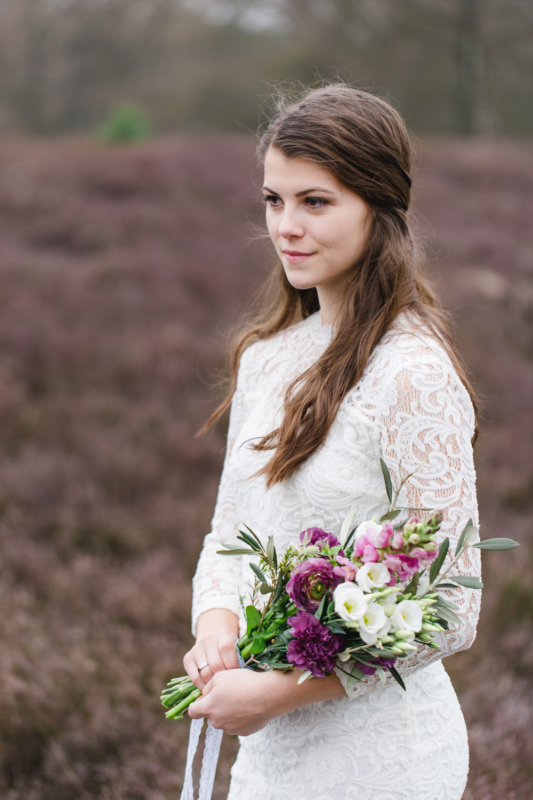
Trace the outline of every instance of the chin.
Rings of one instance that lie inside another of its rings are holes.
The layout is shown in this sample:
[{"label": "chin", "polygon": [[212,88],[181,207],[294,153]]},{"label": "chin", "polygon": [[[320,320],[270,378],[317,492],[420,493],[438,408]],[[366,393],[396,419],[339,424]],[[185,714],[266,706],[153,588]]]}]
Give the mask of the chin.
[{"label": "chin", "polygon": [[312,280],[313,279],[308,276],[301,274],[297,274],[286,271],[286,276],[288,281],[293,288],[300,290],[305,290],[317,287],[317,282]]}]

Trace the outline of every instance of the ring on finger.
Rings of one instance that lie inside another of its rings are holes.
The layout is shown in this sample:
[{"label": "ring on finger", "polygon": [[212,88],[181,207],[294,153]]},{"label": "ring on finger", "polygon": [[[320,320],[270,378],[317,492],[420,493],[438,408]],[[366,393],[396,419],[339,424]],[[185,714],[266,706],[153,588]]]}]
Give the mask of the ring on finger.
[{"label": "ring on finger", "polygon": [[205,661],[198,665],[198,673],[200,673],[202,669],[209,665],[208,661]]}]

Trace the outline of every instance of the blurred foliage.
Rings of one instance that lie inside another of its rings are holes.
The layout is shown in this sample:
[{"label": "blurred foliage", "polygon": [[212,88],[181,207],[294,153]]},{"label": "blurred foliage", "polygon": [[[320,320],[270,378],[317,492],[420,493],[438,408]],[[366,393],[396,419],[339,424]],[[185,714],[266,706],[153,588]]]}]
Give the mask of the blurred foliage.
[{"label": "blurred foliage", "polygon": [[0,7],[0,132],[55,133],[76,130],[92,130],[111,107],[126,99],[146,109],[157,130],[167,131],[185,128],[253,129],[257,126],[257,106],[277,81],[311,82],[319,76],[330,79],[338,75],[362,87],[393,97],[414,131],[470,134],[530,136],[533,132],[533,48],[533,4],[528,0],[412,0],[399,3],[392,0],[61,0],[2,0]]},{"label": "blurred foliage", "polygon": [[110,111],[103,123],[96,131],[96,137],[106,143],[117,143],[140,142],[150,138],[152,131],[150,122],[146,114],[139,106],[129,103],[122,103]]},{"label": "blurred foliage", "polygon": [[[224,450],[224,424],[203,440],[194,435],[216,402],[213,384],[223,368],[225,335],[264,279],[270,256],[247,224],[254,221],[253,137],[194,133],[109,149],[81,140],[0,142],[0,605],[0,796],[9,800],[170,800],[180,795],[188,728],[165,721],[159,701],[160,689],[180,670],[181,658],[190,645],[190,581],[213,508]],[[528,502],[508,500],[530,496],[533,430],[533,147],[527,143],[439,139],[420,144],[414,183],[415,224],[426,238],[428,263],[457,322],[457,335],[484,400],[484,419],[476,455],[482,537],[505,535],[522,542],[517,552],[483,555],[484,592],[478,637],[472,648],[444,662],[461,697],[471,743],[471,774],[464,800],[530,800],[533,756],[533,647],[531,601],[533,509]],[[226,736],[214,797],[225,798],[235,738]]]}]

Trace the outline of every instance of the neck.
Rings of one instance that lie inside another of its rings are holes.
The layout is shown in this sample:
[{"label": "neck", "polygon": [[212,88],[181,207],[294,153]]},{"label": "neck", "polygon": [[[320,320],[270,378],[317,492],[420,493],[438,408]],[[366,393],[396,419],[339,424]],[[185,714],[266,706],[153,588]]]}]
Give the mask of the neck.
[{"label": "neck", "polygon": [[340,308],[341,298],[338,291],[332,291],[323,286],[317,287],[317,291],[321,313],[321,317],[322,325],[334,325]]}]

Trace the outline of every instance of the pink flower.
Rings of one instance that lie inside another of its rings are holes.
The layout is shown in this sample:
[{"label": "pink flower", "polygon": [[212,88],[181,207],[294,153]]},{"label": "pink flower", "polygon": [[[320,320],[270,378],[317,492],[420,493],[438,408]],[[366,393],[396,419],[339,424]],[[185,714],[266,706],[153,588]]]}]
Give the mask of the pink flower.
[{"label": "pink flower", "polygon": [[379,562],[379,554],[376,548],[372,544],[368,544],[364,549],[363,555],[362,555],[361,559],[364,564],[371,562]]},{"label": "pink flower", "polygon": [[422,548],[417,547],[412,550],[409,554],[411,557],[416,558],[420,561],[433,561],[436,557],[438,553],[438,550],[431,551],[427,551]]},{"label": "pink flower", "polygon": [[417,558],[414,558],[405,554],[400,554],[398,555],[387,555],[383,563],[385,564],[390,571],[395,573],[400,581],[410,579],[419,568],[419,562]]},{"label": "pink flower", "polygon": [[379,555],[374,545],[370,540],[371,533],[369,531],[367,534],[360,537],[356,542],[354,548],[353,555],[362,560],[363,563],[376,562],[379,560]]},{"label": "pink flower", "polygon": [[346,581],[354,581],[356,576],[357,569],[353,563],[348,559],[339,555],[337,557],[337,562],[343,566],[334,567],[334,574],[342,578]]},{"label": "pink flower", "polygon": [[397,533],[393,536],[391,545],[393,549],[399,550],[403,548],[404,546],[404,539],[401,533]]},{"label": "pink flower", "polygon": [[374,535],[374,541],[367,535],[369,539],[376,547],[381,548],[385,548],[389,546],[390,541],[394,534],[393,528],[390,523],[385,523],[382,528],[380,532]]}]

